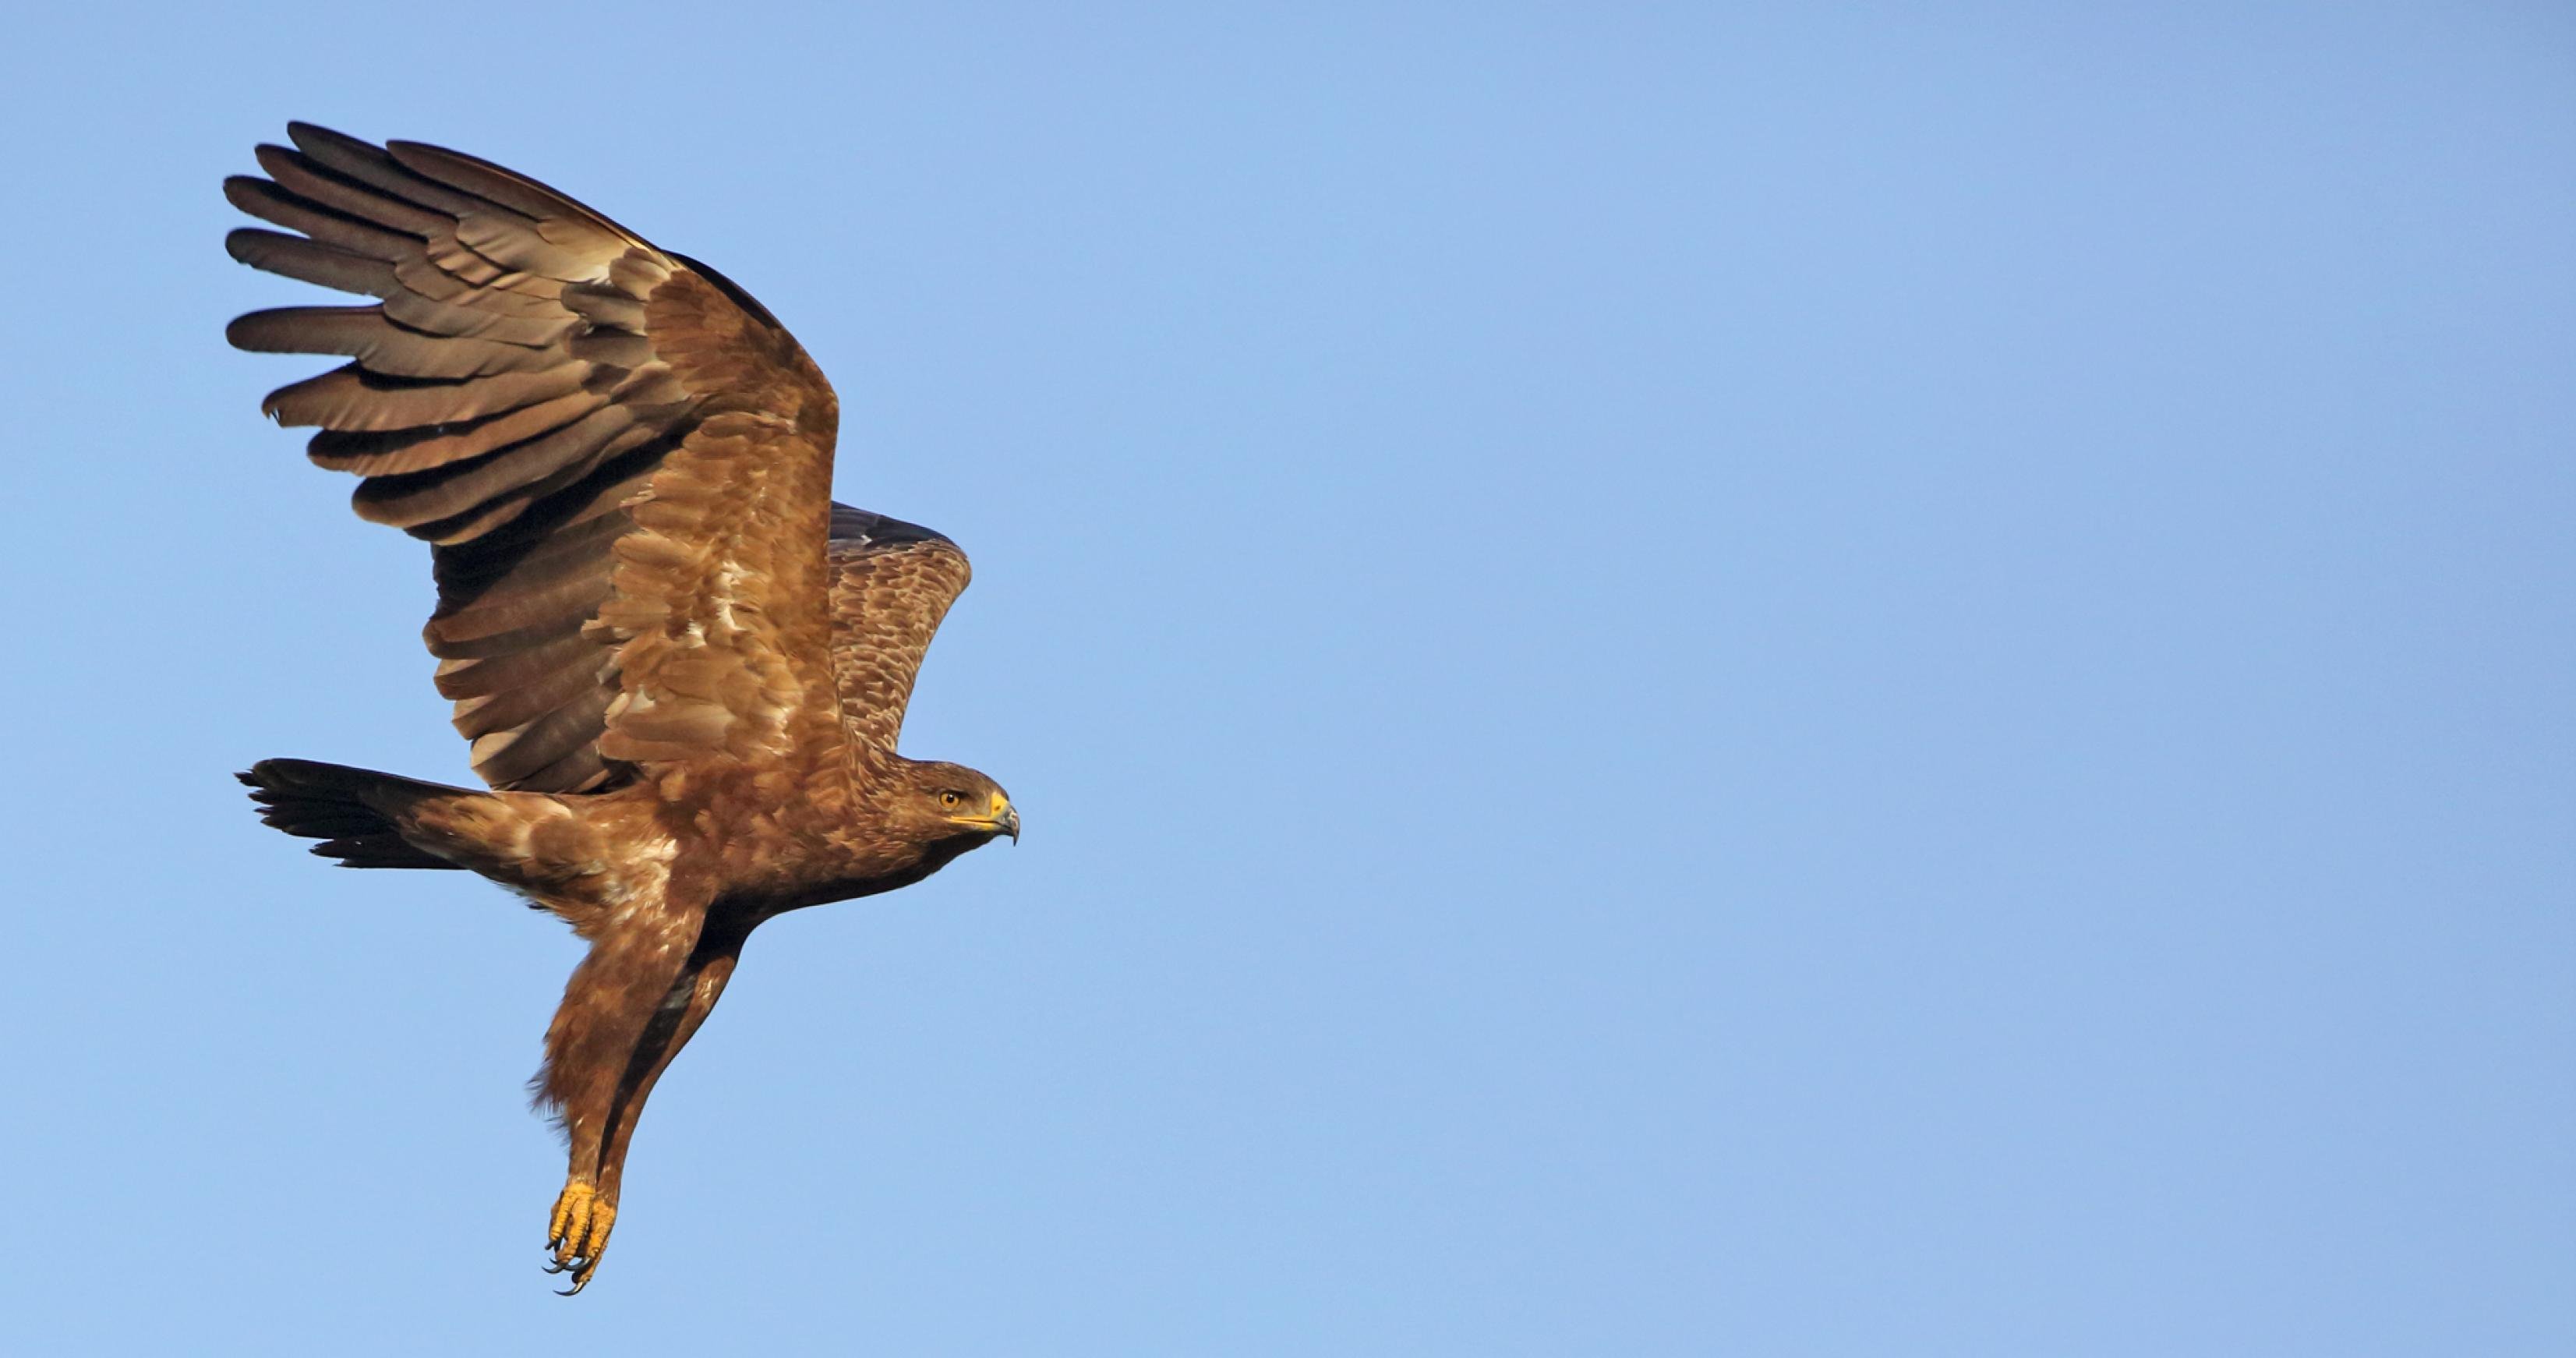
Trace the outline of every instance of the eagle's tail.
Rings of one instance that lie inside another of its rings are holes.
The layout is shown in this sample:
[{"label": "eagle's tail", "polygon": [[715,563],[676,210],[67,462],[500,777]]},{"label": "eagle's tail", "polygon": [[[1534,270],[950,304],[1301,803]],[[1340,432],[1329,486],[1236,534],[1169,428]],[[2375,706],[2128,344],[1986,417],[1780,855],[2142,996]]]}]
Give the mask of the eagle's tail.
[{"label": "eagle's tail", "polygon": [[263,822],[294,836],[322,840],[311,852],[357,868],[455,868],[461,866],[427,852],[406,839],[397,820],[407,808],[425,799],[475,795],[466,790],[358,768],[297,759],[266,759],[236,777],[251,789]]}]

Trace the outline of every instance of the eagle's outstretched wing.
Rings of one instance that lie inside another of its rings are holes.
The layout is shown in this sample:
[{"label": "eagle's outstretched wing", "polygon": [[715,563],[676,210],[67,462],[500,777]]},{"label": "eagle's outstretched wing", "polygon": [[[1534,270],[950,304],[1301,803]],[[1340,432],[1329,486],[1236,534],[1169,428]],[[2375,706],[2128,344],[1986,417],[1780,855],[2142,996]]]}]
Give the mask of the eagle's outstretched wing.
[{"label": "eagle's outstretched wing", "polygon": [[891,754],[896,747],[909,698],[925,653],[946,612],[971,579],[967,557],[951,540],[933,530],[844,505],[833,505],[830,548],[833,663],[844,724],[851,736]]},{"label": "eagle's outstretched wing", "polygon": [[768,311],[710,269],[658,248],[575,201],[519,175],[454,151],[399,141],[382,148],[310,125],[290,126],[294,148],[259,147],[266,177],[228,180],[226,194],[242,210],[300,235],[243,228],[226,241],[236,259],[273,273],[381,299],[375,306],[265,310],[236,319],[227,336],[242,349],[345,355],[350,365],[271,393],[264,408],[284,424],[320,427],[308,450],[319,465],[361,474],[356,511],[432,542],[439,603],[424,633],[478,773],[497,789],[592,792],[629,780],[637,763],[783,750],[798,718],[833,713],[825,545],[837,403],[823,376]]}]

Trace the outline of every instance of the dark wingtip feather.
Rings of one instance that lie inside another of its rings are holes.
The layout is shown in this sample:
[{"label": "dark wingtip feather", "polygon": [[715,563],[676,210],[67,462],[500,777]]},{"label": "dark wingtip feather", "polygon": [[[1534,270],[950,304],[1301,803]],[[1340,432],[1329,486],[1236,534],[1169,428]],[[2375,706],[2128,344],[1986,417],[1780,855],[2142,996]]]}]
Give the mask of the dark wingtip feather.
[{"label": "dark wingtip feather", "polygon": [[317,141],[373,151],[381,154],[381,149],[360,139],[317,124],[291,119],[286,125],[287,137],[300,149],[310,150],[310,144]]},{"label": "dark wingtip feather", "polygon": [[785,327],[767,308],[733,280],[699,260],[676,252],[666,251],[669,256],[699,274],[716,287],[740,308],[774,329],[784,331]]},{"label": "dark wingtip feather", "polygon": [[934,541],[956,546],[952,539],[933,529],[866,510],[835,502],[831,514],[830,539],[836,543],[848,543],[874,547],[892,547],[921,542]]},{"label": "dark wingtip feather", "polygon": [[274,188],[268,181],[254,176],[236,174],[225,178],[222,185],[224,196],[231,205],[253,215],[261,215],[253,205],[263,203],[264,195]]}]

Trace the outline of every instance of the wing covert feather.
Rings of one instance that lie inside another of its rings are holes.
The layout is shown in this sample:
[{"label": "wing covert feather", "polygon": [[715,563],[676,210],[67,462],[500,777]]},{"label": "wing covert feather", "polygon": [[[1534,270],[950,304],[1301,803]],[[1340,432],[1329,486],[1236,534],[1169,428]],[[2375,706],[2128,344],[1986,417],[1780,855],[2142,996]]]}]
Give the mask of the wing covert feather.
[{"label": "wing covert feather", "polygon": [[967,557],[951,540],[929,529],[835,503],[830,546],[833,667],[843,723],[852,737],[893,754],[921,663],[944,615],[972,578]]}]

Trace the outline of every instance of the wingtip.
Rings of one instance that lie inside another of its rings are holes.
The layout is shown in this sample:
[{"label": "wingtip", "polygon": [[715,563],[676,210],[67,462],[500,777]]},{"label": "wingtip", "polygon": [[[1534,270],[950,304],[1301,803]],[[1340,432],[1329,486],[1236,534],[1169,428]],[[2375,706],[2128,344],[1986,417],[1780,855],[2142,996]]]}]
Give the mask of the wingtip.
[{"label": "wingtip", "polygon": [[857,542],[876,547],[889,547],[934,540],[955,547],[953,539],[934,529],[871,511],[835,502],[831,510],[830,536],[834,541]]},{"label": "wingtip", "polygon": [[305,148],[308,142],[314,140],[363,144],[359,139],[324,126],[303,120],[289,120],[285,125],[288,139],[300,148]]},{"label": "wingtip", "polygon": [[236,174],[225,177],[222,185],[224,196],[229,204],[253,216],[260,215],[253,206],[270,186],[270,181],[252,175]]},{"label": "wingtip", "polygon": [[263,311],[254,311],[234,318],[226,324],[224,333],[227,343],[236,348],[250,352],[274,352],[260,347],[257,337],[260,333],[260,326],[267,323],[261,319],[268,314]]},{"label": "wingtip", "polygon": [[225,236],[224,243],[227,254],[241,264],[250,265],[253,261],[247,256],[253,248],[252,243],[260,239],[263,234],[259,229],[245,227],[232,229]]}]

